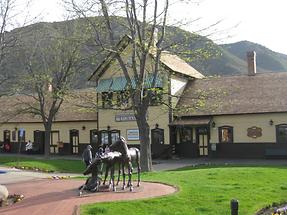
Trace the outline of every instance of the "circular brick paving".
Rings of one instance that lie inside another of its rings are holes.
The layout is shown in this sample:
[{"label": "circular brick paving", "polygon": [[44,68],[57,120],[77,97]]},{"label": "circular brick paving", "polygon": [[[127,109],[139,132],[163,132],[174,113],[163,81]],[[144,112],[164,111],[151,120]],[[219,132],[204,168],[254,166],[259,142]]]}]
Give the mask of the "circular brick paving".
[{"label": "circular brick paving", "polygon": [[0,209],[0,214],[11,215],[27,215],[47,215],[56,214],[67,215],[78,214],[79,205],[83,204],[100,202],[111,201],[128,200],[148,198],[166,195],[176,192],[176,188],[166,185],[158,183],[142,182],[139,188],[135,187],[133,192],[119,190],[116,192],[102,192],[89,194],[79,197],[77,188],[85,182],[84,180],[61,180],[39,179],[28,182],[9,184],[7,186],[10,194],[22,194],[25,196],[24,200],[11,206],[5,207]]}]

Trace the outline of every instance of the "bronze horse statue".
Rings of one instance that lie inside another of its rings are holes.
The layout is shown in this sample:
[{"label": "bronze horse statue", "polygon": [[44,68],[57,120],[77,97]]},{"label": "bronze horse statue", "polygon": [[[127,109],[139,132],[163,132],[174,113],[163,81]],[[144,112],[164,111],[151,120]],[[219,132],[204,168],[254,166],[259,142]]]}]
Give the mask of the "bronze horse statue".
[{"label": "bronze horse statue", "polygon": [[116,189],[114,181],[114,170],[115,164],[123,162],[122,161],[122,154],[119,152],[110,152],[95,158],[92,162],[86,169],[83,174],[85,175],[92,174],[92,177],[89,177],[86,182],[80,189],[80,196],[82,192],[82,190],[88,190],[94,192],[98,191],[99,189],[101,178],[100,180],[99,174],[99,170],[98,168],[103,162],[106,166],[105,181],[108,174],[109,169],[110,171],[110,175],[111,179],[110,180],[110,184],[112,187],[113,191],[116,191]]},{"label": "bronze horse statue", "polygon": [[[129,177],[127,186],[130,187],[130,191],[134,190],[133,189],[132,180],[132,173],[133,171],[132,162],[134,162],[137,164],[137,168],[138,180],[137,186],[140,186],[140,174],[141,170],[140,165],[140,153],[139,149],[135,148],[128,148],[127,143],[124,137],[120,137],[120,139],[114,143],[110,145],[110,147],[111,151],[115,152],[116,151],[120,152],[122,157],[121,160],[121,165],[123,177],[123,185],[122,189],[125,189],[125,166],[127,166],[128,170],[128,175]],[[119,180],[120,173],[120,169],[119,167],[119,172],[117,184],[118,184]]]}]

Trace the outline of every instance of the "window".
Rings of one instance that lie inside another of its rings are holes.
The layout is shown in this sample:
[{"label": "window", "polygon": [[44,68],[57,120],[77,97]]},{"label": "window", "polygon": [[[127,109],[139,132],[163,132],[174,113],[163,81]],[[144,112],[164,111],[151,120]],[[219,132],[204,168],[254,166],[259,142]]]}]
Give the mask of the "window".
[{"label": "window", "polygon": [[110,130],[111,140],[111,144],[112,144],[119,140],[120,136],[120,131],[118,130],[112,130],[111,132]]},{"label": "window", "polygon": [[286,144],[287,142],[287,124],[282,124],[280,125],[276,125],[276,140],[277,140],[276,142],[280,144]]},{"label": "window", "polygon": [[109,145],[119,140],[120,134],[120,130],[102,130],[100,131],[101,139],[101,145]]},{"label": "window", "polygon": [[127,91],[121,91],[117,93],[117,106],[122,107],[120,106],[127,107],[129,103],[129,92]]},{"label": "window", "polygon": [[111,108],[112,106],[113,93],[111,92],[103,92],[102,95],[102,107],[105,108]]},{"label": "window", "polygon": [[16,141],[16,130],[13,130],[12,133],[12,141]]},{"label": "window", "polygon": [[219,142],[222,143],[233,143],[233,127],[229,126],[223,126],[218,128],[219,130]]},{"label": "window", "polygon": [[191,143],[193,142],[192,135],[192,128],[190,127],[181,127],[180,130],[180,142],[183,143]]},{"label": "window", "polygon": [[164,144],[164,129],[158,128],[154,128],[156,129],[152,129],[151,132],[151,140],[152,144]]},{"label": "window", "polygon": [[10,143],[10,130],[4,130],[3,133],[3,139],[5,143]]},{"label": "window", "polygon": [[18,142],[25,142],[26,141],[25,137],[25,133],[26,133],[24,129],[21,130],[20,128],[18,131]]},{"label": "window", "polygon": [[101,144],[104,145],[108,145],[109,143],[109,135],[108,131],[104,130],[102,131],[101,132]]}]

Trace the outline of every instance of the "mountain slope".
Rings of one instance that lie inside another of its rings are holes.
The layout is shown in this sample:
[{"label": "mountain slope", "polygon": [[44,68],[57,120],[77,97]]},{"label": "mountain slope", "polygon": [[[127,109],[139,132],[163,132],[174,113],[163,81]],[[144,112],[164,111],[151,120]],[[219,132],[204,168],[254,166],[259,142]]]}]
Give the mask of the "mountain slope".
[{"label": "mountain slope", "polygon": [[[230,44],[218,45],[207,38],[183,30],[176,27],[167,27],[166,34],[165,44],[170,50],[184,59],[194,67],[205,75],[226,75],[247,74],[246,55],[247,51],[255,50],[257,53],[257,58],[258,72],[269,72],[267,71],[278,72],[287,71],[287,55],[274,52],[260,45],[246,41]],[[10,37],[17,37],[21,44],[27,47],[32,47],[35,43],[35,38],[40,38],[48,43],[50,37],[57,35],[63,36],[68,32],[77,32],[80,38],[85,38],[85,43],[81,48],[81,53],[84,61],[82,70],[79,73],[75,80],[74,87],[79,88],[87,87],[87,79],[107,53],[102,51],[100,47],[96,46],[93,42],[95,36],[88,32],[88,25],[83,18],[69,21],[49,23],[42,22],[16,29],[8,33]],[[11,74],[20,74],[25,69],[25,57],[19,48],[15,45],[10,52],[9,58],[6,63],[6,69]],[[114,17],[112,24],[116,34],[116,40],[119,40],[126,32],[124,25],[126,21],[124,18]],[[102,24],[102,17],[94,17],[90,19],[98,24]],[[102,31],[101,36],[104,43],[106,38],[106,32]],[[169,44],[175,44],[172,46]]]},{"label": "mountain slope", "polygon": [[246,60],[246,52],[249,51],[253,50],[256,52],[257,60],[257,67],[262,70],[276,72],[286,72],[287,70],[287,55],[275,52],[259,44],[254,43],[247,41],[240,41],[240,42],[229,44],[220,45],[222,48],[226,50],[231,54],[237,57],[242,60]]}]

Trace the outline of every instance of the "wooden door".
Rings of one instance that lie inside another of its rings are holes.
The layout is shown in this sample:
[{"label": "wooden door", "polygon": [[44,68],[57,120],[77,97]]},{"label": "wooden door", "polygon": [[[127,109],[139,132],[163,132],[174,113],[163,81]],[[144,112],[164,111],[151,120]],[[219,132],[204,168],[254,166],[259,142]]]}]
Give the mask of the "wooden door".
[{"label": "wooden door", "polygon": [[58,154],[59,152],[58,144],[60,139],[60,136],[59,131],[51,131],[50,149],[50,153],[53,154]]},{"label": "wooden door", "polygon": [[78,154],[79,152],[79,131],[75,129],[71,129],[73,130],[70,130],[70,143],[72,147],[72,149],[71,153],[74,154]]},{"label": "wooden door", "polygon": [[208,150],[209,142],[208,133],[208,129],[204,127],[200,128],[197,128],[197,142],[199,149],[199,156],[208,156]]}]

